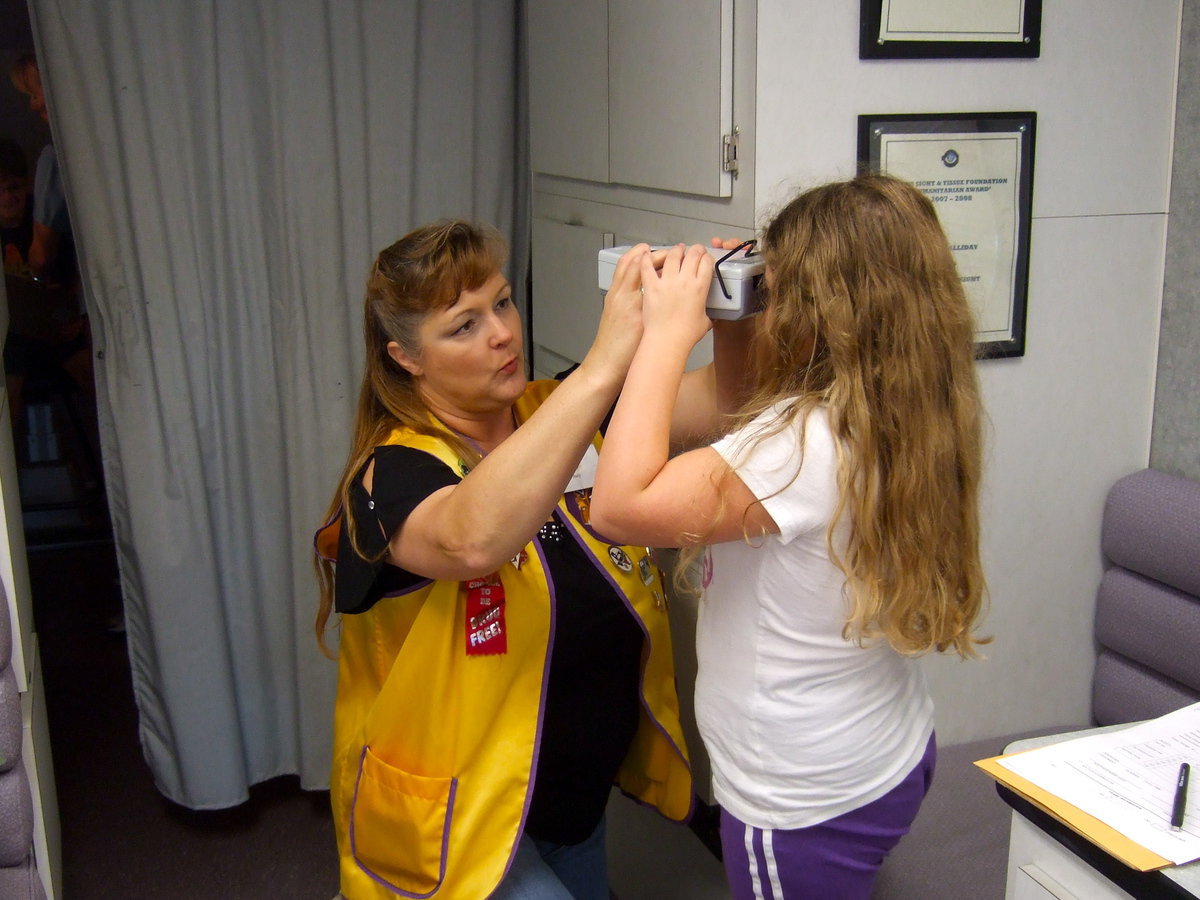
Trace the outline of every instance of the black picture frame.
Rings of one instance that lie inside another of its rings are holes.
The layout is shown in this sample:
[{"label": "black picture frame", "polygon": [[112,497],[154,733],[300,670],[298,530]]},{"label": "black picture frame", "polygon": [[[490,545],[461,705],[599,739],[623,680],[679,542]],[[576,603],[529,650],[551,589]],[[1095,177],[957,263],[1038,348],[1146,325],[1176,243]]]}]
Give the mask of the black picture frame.
[{"label": "black picture frame", "polygon": [[1021,33],[1011,40],[967,40],[955,39],[939,40],[921,39],[917,40],[885,39],[881,24],[885,0],[860,0],[860,59],[934,59],[963,58],[1038,58],[1040,54],[1042,0],[1023,0]]},{"label": "black picture frame", "polygon": [[[935,201],[935,209],[951,209],[961,201],[974,200],[982,193],[998,192],[991,196],[1011,201],[1012,220],[992,221],[997,231],[988,235],[985,221],[969,221],[968,233],[954,233],[953,215],[939,214],[957,259],[961,273],[973,271],[964,264],[964,258],[983,247],[982,261],[992,259],[994,265],[980,271],[998,273],[1002,262],[1011,291],[1001,282],[989,288],[988,278],[964,273],[964,281],[985,282],[969,292],[982,307],[981,329],[977,334],[977,355],[981,358],[1021,357],[1025,354],[1028,282],[1034,164],[1037,114],[1033,111],[858,115],[858,164],[860,171],[883,172],[912,181]],[[957,167],[961,150],[979,149],[990,143],[1013,156],[1015,170],[959,171],[963,178],[938,178],[937,166]],[[885,147],[916,148],[922,159],[936,160],[925,170],[890,170],[883,154]],[[1002,327],[982,327],[988,322],[1004,320]],[[999,247],[993,260],[985,251]]]}]

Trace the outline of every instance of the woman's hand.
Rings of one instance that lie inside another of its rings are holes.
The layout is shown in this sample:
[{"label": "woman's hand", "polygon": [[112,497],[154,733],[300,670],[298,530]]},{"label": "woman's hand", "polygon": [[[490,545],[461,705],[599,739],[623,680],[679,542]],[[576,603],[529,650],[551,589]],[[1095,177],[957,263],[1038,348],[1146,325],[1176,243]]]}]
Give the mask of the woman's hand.
[{"label": "woman's hand", "polygon": [[745,243],[745,239],[736,237],[728,237],[724,238],[716,237],[711,238],[711,246],[717,249],[722,249],[728,251],[733,250],[741,245]]},{"label": "woman's hand", "polygon": [[643,333],[642,306],[642,263],[644,259],[661,261],[666,255],[665,251],[652,252],[648,244],[642,243],[632,247],[618,260],[610,287],[605,296],[603,309],[596,336],[582,365],[605,373],[619,384],[624,378]]},{"label": "woman's hand", "polygon": [[706,248],[698,244],[686,248],[681,244],[670,249],[657,267],[648,254],[641,258],[641,279],[644,291],[642,316],[646,332],[665,336],[684,341],[689,349],[707,333],[712,324],[706,313],[705,306],[713,274],[713,258]]}]

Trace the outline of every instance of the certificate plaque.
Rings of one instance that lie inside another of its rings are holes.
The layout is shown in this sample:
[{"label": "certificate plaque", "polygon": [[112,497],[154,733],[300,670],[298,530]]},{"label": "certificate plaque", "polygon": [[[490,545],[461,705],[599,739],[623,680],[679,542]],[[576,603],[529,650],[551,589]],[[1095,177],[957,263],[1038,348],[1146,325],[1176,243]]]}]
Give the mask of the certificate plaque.
[{"label": "certificate plaque", "polygon": [[860,0],[860,58],[917,58],[1038,57],[1040,53],[1041,0],[907,0]]},{"label": "certificate plaque", "polygon": [[859,164],[868,170],[888,173],[913,183],[933,201],[976,318],[976,338],[981,357],[1004,357],[1024,355],[1035,112],[987,113],[859,116]]}]

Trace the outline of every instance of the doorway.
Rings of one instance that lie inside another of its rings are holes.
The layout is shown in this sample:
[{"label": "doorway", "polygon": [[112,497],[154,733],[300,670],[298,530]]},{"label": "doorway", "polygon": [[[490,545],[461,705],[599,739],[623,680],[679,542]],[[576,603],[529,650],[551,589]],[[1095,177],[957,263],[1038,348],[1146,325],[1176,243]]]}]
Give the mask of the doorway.
[{"label": "doorway", "polygon": [[[53,762],[53,786],[34,799],[45,822],[44,840],[50,843],[37,866],[55,869],[56,888],[62,889],[61,846],[72,844],[72,833],[82,822],[78,811],[91,803],[85,785],[109,750],[120,745],[125,768],[139,763],[134,706],[124,637],[121,596],[101,458],[89,328],[70,240],[55,243],[52,256],[33,252],[44,207],[34,210],[40,163],[52,137],[33,97],[18,88],[22,60],[32,57],[34,46],[26,4],[20,0],[0,0],[0,18],[4,23],[0,55],[0,211],[7,321],[2,330],[5,366],[4,397],[9,417],[17,486],[6,484],[8,531],[23,530],[29,583],[28,600],[37,647],[24,647],[26,666],[42,685],[51,747],[37,744],[25,769],[35,765],[42,780]],[[23,579],[13,577],[19,593]],[[14,572],[23,561],[12,560]]]}]

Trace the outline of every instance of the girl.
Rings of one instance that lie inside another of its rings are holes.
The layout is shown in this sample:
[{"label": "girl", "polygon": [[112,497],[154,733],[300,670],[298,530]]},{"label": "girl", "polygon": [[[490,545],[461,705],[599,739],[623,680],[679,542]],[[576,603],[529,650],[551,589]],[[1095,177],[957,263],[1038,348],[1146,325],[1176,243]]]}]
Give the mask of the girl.
[{"label": "girl", "polygon": [[659,273],[642,257],[644,331],[608,433],[593,494],[592,524],[606,536],[640,546],[707,546],[698,632],[697,719],[713,768],[713,793],[720,805],[724,862],[735,898],[868,897],[882,859],[910,827],[932,777],[935,756],[932,703],[915,657],[935,649],[973,657],[984,586],[978,550],[980,417],[971,314],[932,203],[913,186],[891,177],[871,175],[810,190],[788,204],[765,231],[767,301],[755,334],[750,395],[725,435],[713,444],[669,459],[668,424],[688,350],[710,327],[703,308],[711,268],[704,248],[673,249]]}]

